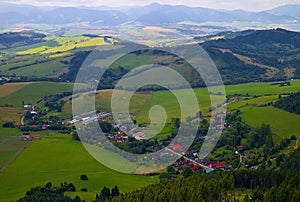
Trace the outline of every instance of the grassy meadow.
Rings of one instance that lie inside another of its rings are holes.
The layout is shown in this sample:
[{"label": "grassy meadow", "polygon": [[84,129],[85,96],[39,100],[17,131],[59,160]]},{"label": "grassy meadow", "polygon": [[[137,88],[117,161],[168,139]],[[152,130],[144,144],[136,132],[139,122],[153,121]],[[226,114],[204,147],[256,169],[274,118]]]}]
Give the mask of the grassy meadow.
[{"label": "grassy meadow", "polygon": [[[21,138],[19,129],[13,129],[3,128],[2,125],[4,122],[0,120],[0,169],[16,155],[18,151],[22,150],[27,144],[26,142],[22,141],[22,138]],[[1,120],[1,116],[0,118]]]},{"label": "grassy meadow", "polygon": [[250,125],[258,127],[259,126],[263,123],[271,125],[271,129],[273,133],[283,138],[287,138],[293,135],[297,136],[300,135],[300,115],[295,114],[287,112],[286,111],[269,106],[270,107],[253,107],[249,106],[251,107],[246,107],[241,109],[242,113],[242,118]]},{"label": "grassy meadow", "polygon": [[[21,155],[2,173],[0,173],[0,201],[14,200],[23,196],[28,189],[34,186],[42,185],[50,181],[55,185],[59,185],[60,183],[65,181],[73,184],[78,188],[76,189],[87,188],[89,193],[76,192],[78,193],[70,193],[70,195],[78,195],[89,201],[95,198],[96,193],[99,193],[104,186],[112,187],[118,185],[121,192],[126,192],[138,189],[152,183],[158,182],[158,177],[132,175],[119,173],[108,168],[102,165],[90,156],[81,143],[71,139],[71,136],[62,134],[47,134],[49,135],[44,135],[42,139],[35,142],[29,147],[25,149]],[[80,174],[85,174],[89,177],[88,181],[80,181]]]},{"label": "grassy meadow", "polygon": [[58,60],[53,60],[43,63],[30,65],[22,68],[10,71],[10,72],[15,74],[18,75],[26,76],[41,77],[49,77],[53,75],[58,75],[65,71],[67,71],[68,66],[62,63]]},{"label": "grassy meadow", "polygon": [[40,99],[47,95],[52,95],[64,92],[71,92],[73,89],[73,84],[71,83],[66,83],[44,82],[33,82],[28,84],[20,83],[21,87],[17,86],[19,87],[14,86],[14,88],[10,88],[11,85],[18,85],[16,84],[9,84],[11,83],[5,84],[0,86],[0,90],[4,90],[6,92],[4,96],[0,96],[0,106],[7,105],[5,104],[11,105],[14,107],[21,107],[23,100],[26,104],[31,103],[29,104],[34,104]]}]

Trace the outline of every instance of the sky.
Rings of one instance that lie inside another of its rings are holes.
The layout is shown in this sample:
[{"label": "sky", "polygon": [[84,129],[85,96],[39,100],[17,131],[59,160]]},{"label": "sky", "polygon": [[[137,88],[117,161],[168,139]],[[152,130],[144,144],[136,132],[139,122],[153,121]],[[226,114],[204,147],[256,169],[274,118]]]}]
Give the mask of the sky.
[{"label": "sky", "polygon": [[184,5],[196,7],[204,7],[229,10],[240,9],[252,11],[259,11],[271,9],[278,6],[288,4],[300,4],[300,0],[0,0],[0,2],[14,2],[20,4],[29,4],[37,6],[82,6],[82,5],[91,7],[106,6],[119,7],[123,6],[146,5],[150,4],[155,2],[163,4],[180,5]]}]

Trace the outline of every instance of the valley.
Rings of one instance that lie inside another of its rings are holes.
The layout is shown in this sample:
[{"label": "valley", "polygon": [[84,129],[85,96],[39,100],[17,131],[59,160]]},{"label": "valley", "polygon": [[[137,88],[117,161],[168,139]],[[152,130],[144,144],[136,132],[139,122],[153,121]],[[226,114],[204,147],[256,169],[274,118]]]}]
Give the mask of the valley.
[{"label": "valley", "polygon": [[[51,6],[47,0],[30,5],[17,0],[12,3],[0,3],[0,201],[46,201],[102,202],[135,201],[151,202],[172,201],[300,201],[300,150],[299,146],[300,134],[300,26],[299,4],[278,5],[250,10],[220,9],[220,2],[209,8],[193,5],[163,4],[157,3],[114,7],[114,1],[109,5],[96,6],[99,1],[85,3],[58,1],[65,6]],[[223,6],[232,4],[223,2]]]}]

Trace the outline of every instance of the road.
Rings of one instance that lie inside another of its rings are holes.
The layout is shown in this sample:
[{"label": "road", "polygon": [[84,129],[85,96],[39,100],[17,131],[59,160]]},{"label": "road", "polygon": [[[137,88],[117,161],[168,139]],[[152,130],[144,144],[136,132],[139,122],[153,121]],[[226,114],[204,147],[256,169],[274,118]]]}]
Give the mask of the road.
[{"label": "road", "polygon": [[238,166],[234,169],[237,170],[239,168],[242,163],[242,160],[243,156],[241,154],[239,155],[240,159]]},{"label": "road", "polygon": [[176,152],[167,147],[166,148],[167,150],[181,157],[182,157],[187,160],[198,165],[206,170],[207,169],[211,169],[211,168],[207,166],[197,162],[194,160],[182,155],[182,154]]},{"label": "road", "polygon": [[298,136],[296,141],[295,148],[296,150],[298,148],[300,139],[300,136]]}]

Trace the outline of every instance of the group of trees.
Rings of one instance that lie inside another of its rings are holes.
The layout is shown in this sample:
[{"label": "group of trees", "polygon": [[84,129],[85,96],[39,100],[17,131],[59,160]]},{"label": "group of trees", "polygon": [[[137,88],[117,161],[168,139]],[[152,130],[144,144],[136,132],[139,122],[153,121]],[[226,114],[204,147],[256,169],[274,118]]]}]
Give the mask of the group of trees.
[{"label": "group of trees", "polygon": [[[12,32],[4,33],[0,34],[0,43],[1,47],[6,48],[8,48],[16,46],[28,45],[36,43],[42,42],[44,37],[46,37],[46,35],[38,33],[25,31],[27,32]],[[24,34],[25,33],[27,34]]]},{"label": "group of trees", "polygon": [[[33,202],[31,201],[40,202],[51,202],[55,201],[68,202],[81,202],[82,200],[77,196],[73,199],[67,196],[65,196],[65,192],[74,192],[76,191],[76,187],[71,183],[61,183],[59,187],[54,187],[51,182],[48,182],[47,184],[43,186],[39,186],[32,188],[26,192],[25,196],[16,201],[19,202]],[[114,186],[111,190],[105,186],[104,186],[100,193],[96,194],[95,201],[96,202],[102,202],[109,201],[116,197],[120,195],[120,192],[118,186]],[[81,191],[87,191],[87,189],[82,187]]]},{"label": "group of trees", "polygon": [[107,187],[105,185],[104,187],[101,191],[99,195],[98,193],[96,196],[96,202],[102,202],[109,201],[115,197],[119,196],[120,194],[120,192],[118,186],[114,186],[111,190]]},{"label": "group of trees", "polygon": [[73,199],[69,197],[64,195],[64,192],[75,192],[76,190],[75,186],[71,183],[67,183],[65,182],[60,185],[60,187],[53,187],[51,182],[50,182],[46,184],[46,185],[33,188],[27,191],[24,197],[18,200],[18,202],[30,202],[34,201],[39,202],[51,202],[55,201],[74,202],[80,202],[81,200],[77,195],[77,197]]},{"label": "group of trees", "polygon": [[294,93],[286,97],[279,96],[279,100],[276,102],[275,102],[274,106],[281,109],[285,110],[292,113],[299,114],[300,114],[300,92],[296,92],[298,93]]},{"label": "group of trees", "polygon": [[264,145],[265,149],[269,149],[274,145],[271,132],[270,125],[262,124],[260,127],[250,132],[247,137],[247,147],[251,149],[252,148],[258,148]]},{"label": "group of trees", "polygon": [[10,121],[8,122],[6,122],[2,124],[2,127],[5,128],[15,128],[16,127],[14,123],[15,122]]},{"label": "group of trees", "polygon": [[53,95],[45,96],[44,99],[44,106],[48,108],[49,111],[54,111],[61,112],[62,110],[63,104],[64,106],[64,101],[61,99],[67,96],[73,95],[72,94],[72,92],[62,92],[64,93]]}]

